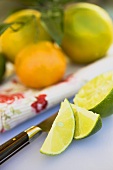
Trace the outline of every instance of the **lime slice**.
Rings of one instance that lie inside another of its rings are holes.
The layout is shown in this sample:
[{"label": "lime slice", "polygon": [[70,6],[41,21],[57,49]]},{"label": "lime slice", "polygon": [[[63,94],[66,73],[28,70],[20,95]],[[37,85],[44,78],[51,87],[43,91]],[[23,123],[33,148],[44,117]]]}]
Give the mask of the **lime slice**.
[{"label": "lime slice", "polygon": [[76,139],[81,139],[89,136],[94,134],[101,129],[102,125],[102,123],[100,115],[92,112],[93,111],[88,111],[87,109],[76,106],[73,104],[72,103],[72,107],[75,114],[76,127],[74,137]]},{"label": "lime slice", "polygon": [[113,71],[111,71],[106,73],[105,73],[98,76],[93,79],[87,83],[83,86],[75,97],[74,99],[74,103],[78,106],[85,108],[88,110],[90,110],[99,114],[103,117],[109,116],[109,115],[113,114]]},{"label": "lime slice", "polygon": [[47,137],[44,142],[40,150],[40,152],[46,154],[51,155],[55,155],[59,154],[65,150],[68,147],[72,140],[74,135],[75,128],[75,124],[74,113],[70,103],[69,103],[67,99],[65,99],[64,102],[61,103],[61,107],[55,120],[54,121],[52,126],[49,132]]},{"label": "lime slice", "polygon": [[1,81],[4,75],[6,68],[6,61],[5,57],[1,52],[0,54],[0,81]]}]

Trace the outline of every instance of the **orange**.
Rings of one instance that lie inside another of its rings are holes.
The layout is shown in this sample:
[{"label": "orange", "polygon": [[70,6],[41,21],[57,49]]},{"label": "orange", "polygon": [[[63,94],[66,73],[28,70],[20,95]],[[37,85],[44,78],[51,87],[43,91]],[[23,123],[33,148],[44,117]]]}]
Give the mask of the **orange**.
[{"label": "orange", "polygon": [[[25,10],[21,10],[12,14],[6,18],[5,23],[8,23],[17,22],[11,26],[13,27],[10,27],[2,34],[1,39],[1,43],[2,51],[7,57],[10,61],[14,62],[16,55],[27,45],[37,41],[46,40],[51,40],[51,38],[49,34],[46,31],[41,24],[40,17],[41,17],[41,13],[39,11],[31,9],[23,9]],[[26,23],[22,25],[17,23],[18,22],[23,22]]]},{"label": "orange", "polygon": [[66,68],[66,60],[65,55],[60,48],[60,47],[53,43],[48,41],[43,41],[28,46],[24,49],[16,56],[15,65],[16,72],[21,82],[25,85],[32,88],[41,88],[49,86],[61,80],[65,72]]},{"label": "orange", "polygon": [[105,10],[98,6],[93,4],[88,3],[84,3],[80,2],[82,3],[76,3],[69,6],[65,9],[64,16],[64,35],[62,43],[62,47],[65,52],[74,62],[86,64],[94,61],[105,56],[106,53],[113,42],[113,25],[112,20],[108,13]]}]

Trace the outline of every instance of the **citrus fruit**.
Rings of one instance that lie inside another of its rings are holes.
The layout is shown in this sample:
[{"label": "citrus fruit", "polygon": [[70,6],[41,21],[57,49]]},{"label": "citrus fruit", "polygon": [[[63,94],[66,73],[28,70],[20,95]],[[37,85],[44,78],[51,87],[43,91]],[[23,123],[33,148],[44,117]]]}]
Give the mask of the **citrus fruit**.
[{"label": "citrus fruit", "polygon": [[65,55],[62,51],[60,47],[48,41],[41,41],[40,43],[34,44],[28,46],[24,49],[16,56],[15,65],[15,69],[18,76],[23,84],[29,87],[36,88],[41,88],[49,86],[61,80],[65,72],[66,68],[66,60]]},{"label": "citrus fruit", "polygon": [[108,13],[105,10],[98,6],[93,4],[88,3],[84,3],[80,2],[82,3],[77,3],[70,5],[65,9],[64,16],[64,36],[62,42],[62,47],[63,49],[66,53],[74,62],[78,63],[82,63],[84,64],[92,62],[100,58],[104,57],[106,53],[113,41],[113,27],[112,20]]},{"label": "citrus fruit", "polygon": [[111,71],[102,74],[94,78],[85,84],[79,91],[75,96],[74,101],[74,103],[78,106],[85,108],[101,115],[101,117],[105,117],[110,115],[113,114],[113,71]]},{"label": "citrus fruit", "polygon": [[74,114],[71,106],[68,100],[66,99],[61,103],[61,107],[55,120],[54,121],[52,126],[49,132],[47,137],[44,142],[40,150],[40,152],[46,154],[51,155],[55,155],[59,154],[65,150],[68,147],[72,140],[74,135],[75,127],[75,123]]},{"label": "citrus fruit", "polygon": [[15,57],[18,53],[20,51],[27,45],[32,43],[35,42],[43,40],[51,40],[51,38],[49,35],[42,26],[40,20],[41,14],[39,11],[30,9],[23,9],[25,10],[21,10],[10,15],[4,22],[6,23],[10,23],[14,22],[14,24],[10,27],[2,34],[1,39],[2,52],[5,54],[10,61],[14,62],[15,58]]},{"label": "citrus fruit", "polygon": [[94,134],[101,129],[102,125],[102,123],[100,115],[92,112],[93,111],[88,111],[87,109],[76,106],[77,105],[72,104],[72,107],[75,114],[75,119],[76,125],[74,137],[76,139],[81,139],[89,136]]},{"label": "citrus fruit", "polygon": [[6,61],[5,57],[1,52],[0,54],[0,81],[1,81],[5,73],[6,69]]}]

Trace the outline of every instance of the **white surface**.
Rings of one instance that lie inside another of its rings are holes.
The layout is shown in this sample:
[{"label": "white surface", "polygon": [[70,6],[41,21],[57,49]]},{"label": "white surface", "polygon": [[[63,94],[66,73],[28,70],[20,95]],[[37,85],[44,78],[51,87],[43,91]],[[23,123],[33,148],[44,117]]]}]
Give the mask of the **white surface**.
[{"label": "white surface", "polygon": [[[24,148],[11,158],[1,165],[1,170],[24,170],[22,169],[29,170],[60,170],[62,169],[67,170],[74,170],[72,169],[81,170],[113,170],[113,115],[111,116],[103,119],[103,126],[101,130],[97,133],[96,134],[85,139],[79,140],[80,141],[73,140],[73,141],[69,147],[61,154],[57,156],[47,156],[40,153],[39,151],[45,138],[46,138],[46,133],[44,133],[34,141],[30,144]],[[21,131],[25,129],[31,125],[41,121],[45,117],[44,112],[42,115],[38,116],[34,119],[31,120],[24,123],[12,130],[0,135],[0,141],[4,142],[12,137]],[[57,111],[58,107],[57,107],[53,109],[52,109],[47,112],[46,113],[46,117],[47,116],[52,113]]]}]

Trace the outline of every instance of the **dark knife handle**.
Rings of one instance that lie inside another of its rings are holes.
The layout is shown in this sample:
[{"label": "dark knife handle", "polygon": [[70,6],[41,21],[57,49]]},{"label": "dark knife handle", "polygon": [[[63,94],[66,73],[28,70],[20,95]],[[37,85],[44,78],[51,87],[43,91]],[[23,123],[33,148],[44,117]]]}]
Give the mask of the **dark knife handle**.
[{"label": "dark knife handle", "polygon": [[16,136],[6,142],[0,146],[0,164],[1,164],[6,161],[6,160],[12,156],[17,152],[27,145],[33,140],[37,138],[42,132],[42,129],[36,126],[33,126],[28,129],[22,132]]},{"label": "dark knife handle", "polygon": [[29,144],[29,138],[27,133],[25,132],[21,132],[21,133],[11,139],[5,143],[0,146],[0,164],[1,164],[14,154],[21,149],[26,145]]}]

